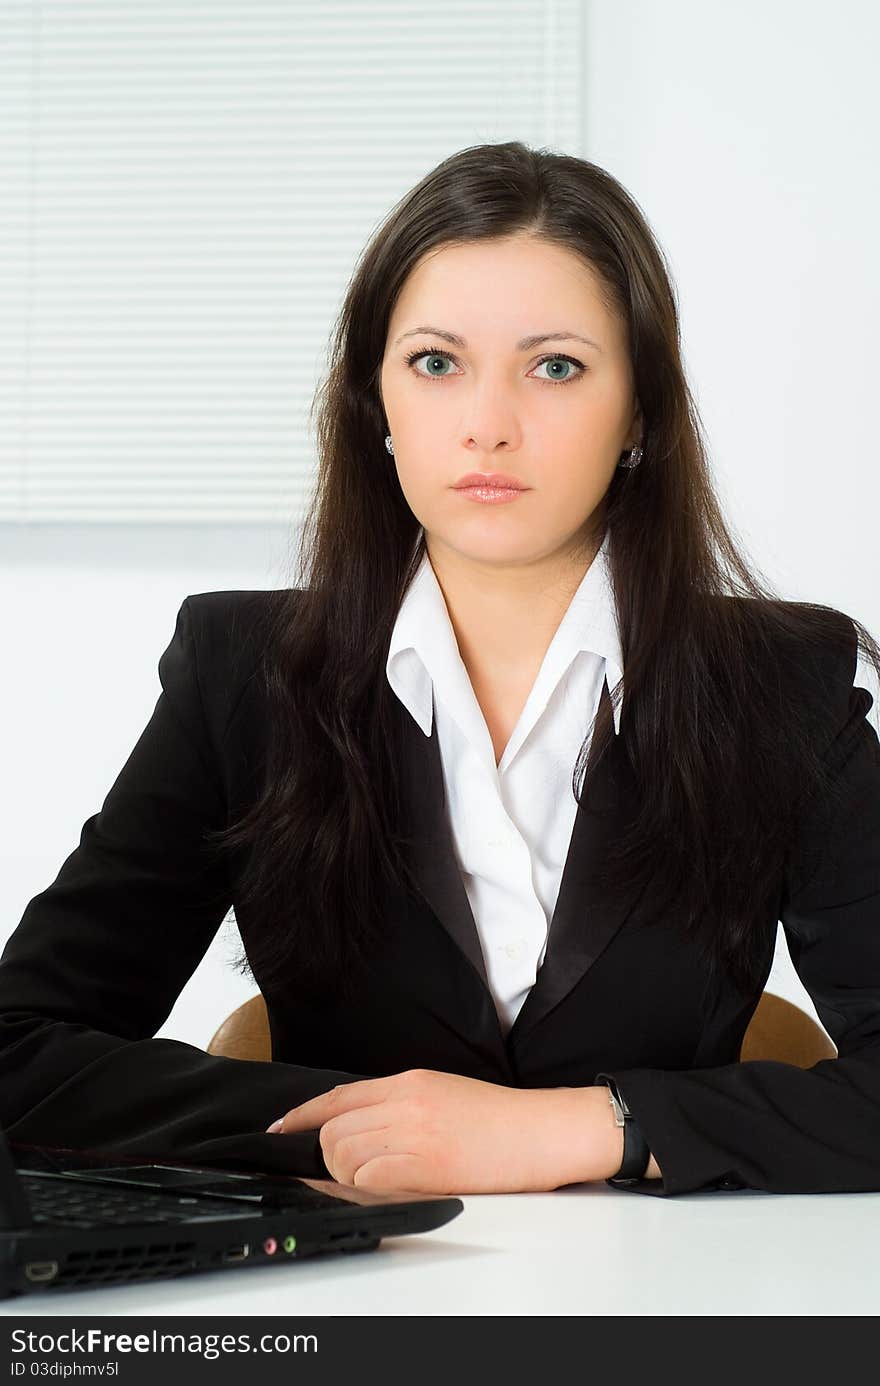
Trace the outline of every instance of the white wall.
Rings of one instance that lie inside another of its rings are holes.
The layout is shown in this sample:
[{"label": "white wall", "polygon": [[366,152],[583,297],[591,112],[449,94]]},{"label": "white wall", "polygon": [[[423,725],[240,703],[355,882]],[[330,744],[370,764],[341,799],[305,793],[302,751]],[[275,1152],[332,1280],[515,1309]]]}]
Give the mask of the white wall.
[{"label": "white wall", "polygon": [[[880,110],[871,57],[880,49],[880,13],[867,3],[748,3],[722,7],[689,0],[607,0],[589,5],[584,153],[617,176],[642,205],[667,254],[679,289],[685,355],[727,514],[752,559],[785,596],[831,603],[880,632],[880,602],[873,524],[879,494],[873,396],[880,283],[874,248],[880,240],[876,139]],[[47,526],[0,534],[0,607],[7,659],[0,694],[4,791],[0,805],[0,947],[31,897],[48,885],[78,841],[81,824],[96,810],[148,719],[159,693],[157,659],[171,637],[178,606],[193,591],[282,586],[289,542],[283,532],[245,529],[63,529]],[[254,989],[227,966],[236,945],[226,925],[159,1033],[204,1046],[221,1018]],[[769,986],[815,1013],[780,943]]]}]

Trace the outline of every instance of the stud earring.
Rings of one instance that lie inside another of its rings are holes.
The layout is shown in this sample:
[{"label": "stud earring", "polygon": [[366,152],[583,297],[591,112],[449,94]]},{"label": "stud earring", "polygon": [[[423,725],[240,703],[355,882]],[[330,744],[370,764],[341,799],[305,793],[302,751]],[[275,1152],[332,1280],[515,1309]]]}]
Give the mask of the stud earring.
[{"label": "stud earring", "polygon": [[640,446],[634,446],[630,452],[629,458],[626,460],[621,459],[617,465],[628,468],[633,468],[640,464],[643,454],[643,448]]}]

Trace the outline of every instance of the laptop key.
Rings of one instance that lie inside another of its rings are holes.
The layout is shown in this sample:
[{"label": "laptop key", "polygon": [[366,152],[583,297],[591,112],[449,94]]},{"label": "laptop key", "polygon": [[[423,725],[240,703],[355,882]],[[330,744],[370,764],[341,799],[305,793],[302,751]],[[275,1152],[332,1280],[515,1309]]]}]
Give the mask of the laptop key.
[{"label": "laptop key", "polygon": [[241,1205],[214,1199],[201,1201],[190,1198],[145,1190],[134,1197],[129,1190],[119,1190],[103,1186],[78,1184],[63,1180],[53,1181],[22,1175],[35,1222],[85,1226],[97,1224],[174,1223],[241,1213]]}]

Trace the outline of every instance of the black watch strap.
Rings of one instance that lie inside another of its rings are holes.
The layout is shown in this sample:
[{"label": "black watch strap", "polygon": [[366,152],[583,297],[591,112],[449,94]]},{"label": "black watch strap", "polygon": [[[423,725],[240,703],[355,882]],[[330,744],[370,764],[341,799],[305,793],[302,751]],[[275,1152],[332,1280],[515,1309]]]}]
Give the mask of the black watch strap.
[{"label": "black watch strap", "polygon": [[619,1091],[616,1081],[612,1075],[601,1073],[596,1075],[595,1083],[605,1083],[609,1089],[609,1099],[614,1112],[617,1125],[623,1127],[624,1143],[622,1163],[616,1175],[610,1177],[606,1182],[623,1185],[632,1184],[644,1178],[650,1157],[650,1150],[646,1139],[622,1096]]}]

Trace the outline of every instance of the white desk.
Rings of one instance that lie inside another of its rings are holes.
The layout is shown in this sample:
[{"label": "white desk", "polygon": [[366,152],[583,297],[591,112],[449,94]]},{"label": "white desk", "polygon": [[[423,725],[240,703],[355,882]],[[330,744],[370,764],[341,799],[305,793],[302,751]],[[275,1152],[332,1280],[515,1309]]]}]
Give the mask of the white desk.
[{"label": "white desk", "polygon": [[432,1232],[384,1240],[377,1251],[188,1276],[166,1281],[28,1296],[0,1302],[4,1315],[218,1316],[329,1315],[379,1316],[590,1315],[876,1315],[878,1306],[877,1227],[880,1220],[880,1193],[781,1195],[750,1191],[686,1194],[667,1199],[638,1195],[592,1183],[547,1193],[464,1197],[464,1210],[454,1221]]}]

